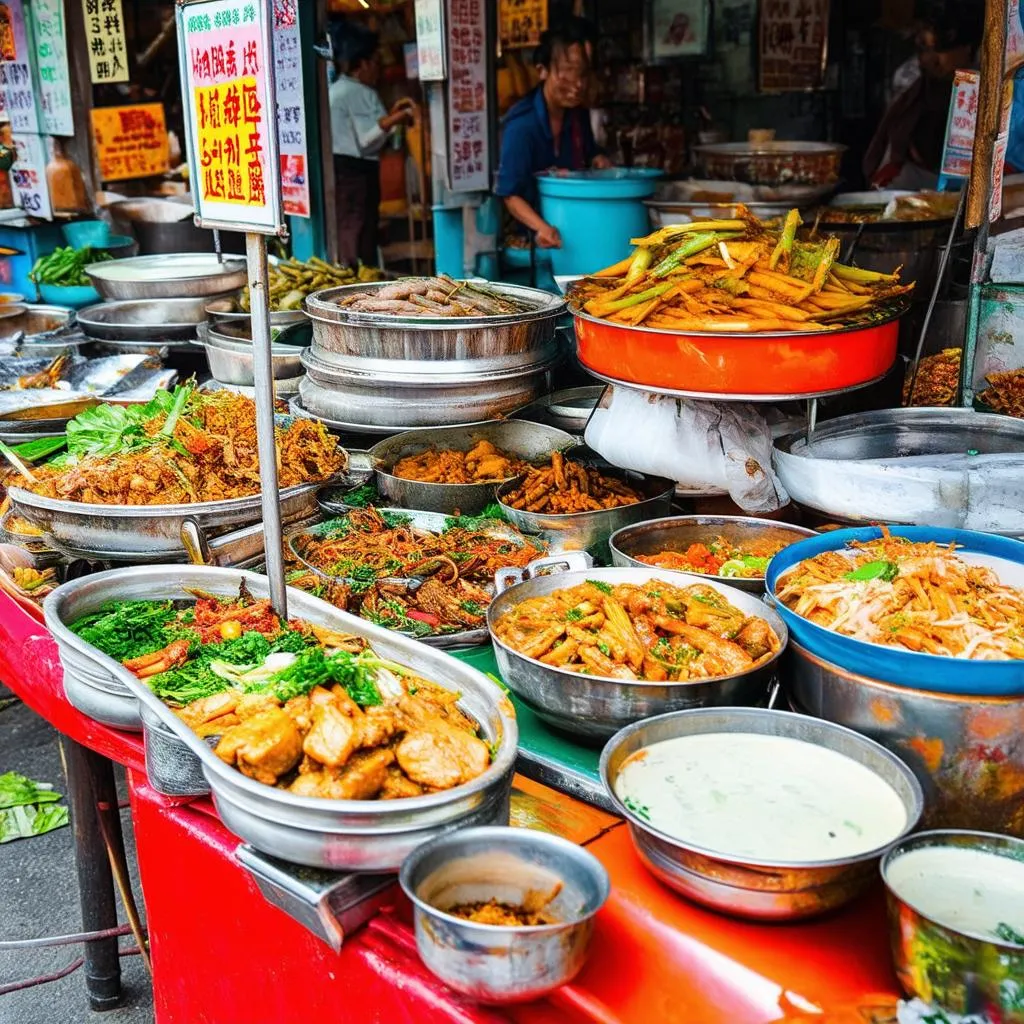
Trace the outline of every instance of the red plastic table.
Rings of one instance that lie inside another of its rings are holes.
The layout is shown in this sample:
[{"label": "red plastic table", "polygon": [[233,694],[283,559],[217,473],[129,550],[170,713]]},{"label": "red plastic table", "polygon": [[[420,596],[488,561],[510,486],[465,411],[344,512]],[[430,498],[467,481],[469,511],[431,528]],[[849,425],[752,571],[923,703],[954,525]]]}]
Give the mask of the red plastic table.
[{"label": "red plastic table", "polygon": [[[459,1022],[473,1024],[502,1021],[693,1024],[766,1024],[770,1021],[812,1021],[821,1024],[880,1024],[893,1020],[897,986],[889,962],[883,902],[879,890],[827,919],[796,925],[753,925],[700,909],[660,885],[640,866],[621,821],[543,786],[517,778],[512,812],[515,824],[550,829],[585,845],[604,863],[612,879],[612,896],[599,915],[590,959],[578,979],[543,1001],[500,1010],[481,1007],[453,993],[424,969],[416,954],[408,905],[397,888],[387,895],[384,908],[365,928],[349,937],[338,954],[261,896],[254,880],[233,856],[239,841],[222,826],[208,800],[175,803],[146,785],[141,738],[97,725],[75,711],[64,699],[55,647],[46,630],[0,593],[0,677],[88,756],[68,769],[92,771],[106,757],[128,765],[136,843],[151,944],[157,1024],[305,1024],[315,1021]],[[88,856],[89,792],[72,800],[80,862]],[[82,906],[97,893],[84,885]]]}]

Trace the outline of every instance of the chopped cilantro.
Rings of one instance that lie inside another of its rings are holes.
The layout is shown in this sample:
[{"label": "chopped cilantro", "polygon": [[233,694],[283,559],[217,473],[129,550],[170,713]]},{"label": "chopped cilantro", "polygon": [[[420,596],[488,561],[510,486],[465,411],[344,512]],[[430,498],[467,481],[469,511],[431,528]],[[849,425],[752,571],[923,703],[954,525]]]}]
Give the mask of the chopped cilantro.
[{"label": "chopped cilantro", "polygon": [[590,579],[586,581],[595,587],[603,593],[609,596],[612,592],[612,588],[611,585],[599,580]]},{"label": "chopped cilantro", "polygon": [[596,645],[599,651],[607,657],[611,658],[611,651],[609,647],[606,643],[599,641]]},{"label": "chopped cilantro", "polygon": [[471,615],[478,616],[482,616],[484,613],[484,609],[476,602],[469,600],[460,603],[460,609]]},{"label": "chopped cilantro", "polygon": [[567,623],[579,622],[583,617],[583,613],[579,607],[573,607],[566,612],[565,619]]},{"label": "chopped cilantro", "polygon": [[648,806],[634,801],[631,797],[627,796],[623,801],[625,807],[634,814],[646,821],[650,821],[650,812]]}]

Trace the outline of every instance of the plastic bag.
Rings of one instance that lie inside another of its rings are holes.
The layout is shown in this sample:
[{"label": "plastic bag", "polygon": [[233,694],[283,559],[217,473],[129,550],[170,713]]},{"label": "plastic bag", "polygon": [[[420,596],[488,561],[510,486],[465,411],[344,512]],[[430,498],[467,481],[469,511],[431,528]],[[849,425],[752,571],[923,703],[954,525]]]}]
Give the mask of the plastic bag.
[{"label": "plastic bag", "polygon": [[587,424],[585,439],[590,447],[615,466],[675,480],[685,490],[707,494],[726,492],[746,513],[759,514],[777,510],[790,499],[771,467],[772,433],[762,413],[754,405],[686,400],[613,386],[604,396]]}]

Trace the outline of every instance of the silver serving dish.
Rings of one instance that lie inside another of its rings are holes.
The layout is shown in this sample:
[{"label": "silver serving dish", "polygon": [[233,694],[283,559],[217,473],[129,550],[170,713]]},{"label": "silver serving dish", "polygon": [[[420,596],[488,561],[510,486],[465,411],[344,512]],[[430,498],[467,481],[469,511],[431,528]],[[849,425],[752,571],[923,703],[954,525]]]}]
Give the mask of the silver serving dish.
[{"label": "silver serving dish", "polygon": [[81,707],[81,693],[94,690],[103,709],[118,695],[127,704],[139,704],[198,759],[222,821],[231,831],[263,852],[298,864],[335,870],[393,872],[417,845],[446,832],[469,825],[507,823],[510,788],[518,736],[513,708],[497,686],[478,671],[440,652],[341,612],[316,598],[292,589],[288,592],[289,614],[366,637],[387,658],[415,666],[417,671],[461,693],[460,707],[479,723],[483,737],[495,747],[492,764],[481,777],[454,789],[404,800],[380,801],[349,801],[304,797],[253,781],[219,759],[147,686],[117,662],[81,641],[66,626],[113,599],[190,600],[189,587],[224,596],[236,594],[242,580],[255,597],[269,596],[268,580],[254,573],[217,567],[147,566],[108,571],[63,585],[47,598],[44,607],[46,622],[58,645],[70,699]]},{"label": "silver serving dish", "polygon": [[965,409],[917,408],[888,410],[844,416],[818,425],[809,443],[804,431],[776,439],[772,462],[781,481],[793,500],[826,516],[854,523],[880,522],[953,528],[1024,536],[1024,421],[1004,416],[993,416]]},{"label": "silver serving dish", "polygon": [[[315,576],[326,583],[346,584],[352,582],[346,578],[333,576],[312,564],[306,557],[305,546],[306,540],[322,523],[304,525],[286,534],[285,541],[292,555]],[[462,648],[489,643],[489,634],[485,623],[477,628],[468,628],[454,633],[418,638],[418,642],[443,650]],[[412,510],[405,508],[379,508],[378,512],[399,514],[408,518],[412,527],[435,534],[442,533],[448,526],[449,515],[428,511]],[[518,533],[501,522],[495,522],[490,532],[500,535],[508,544],[521,548],[529,542]],[[421,580],[417,578],[399,578],[380,581],[413,587],[418,586]],[[347,512],[336,513],[333,518],[344,518]]]},{"label": "silver serving dish", "polygon": [[[814,535],[815,531],[776,521],[750,517],[718,516],[679,516],[648,521],[620,529],[608,540],[613,565],[651,568],[636,556],[669,552],[685,552],[691,544],[704,543],[718,535],[740,547],[758,542],[789,544]],[[669,570],[698,580],[719,579],[738,589],[757,594],[764,592],[764,577],[744,578],[710,577],[706,574],[681,570]]]},{"label": "silver serving dish", "polygon": [[[1020,987],[1024,972],[1024,946],[965,928],[951,927],[901,895],[899,861],[914,851],[936,848],[956,849],[988,853],[1012,863],[1017,869],[1024,858],[1024,843],[1019,839],[982,832],[950,830],[922,832],[902,840],[882,859],[881,872],[886,886],[890,945],[897,976],[906,995],[926,1001],[930,1007],[944,1012],[937,1019],[949,1019],[945,1014],[1017,1024],[1021,1021]],[[971,878],[964,878],[964,889],[970,887]],[[1020,921],[1009,921],[1012,927],[1020,928]]]},{"label": "silver serving dish", "polygon": [[759,863],[746,858],[735,858],[679,840],[657,830],[622,803],[614,789],[624,762],[634,753],[659,742],[683,736],[712,733],[748,733],[791,738],[831,749],[866,767],[891,786],[904,803],[907,824],[894,843],[914,830],[924,805],[921,788],[912,772],[901,760],[880,745],[843,727],[787,712],[752,708],[710,708],[663,715],[625,728],[609,742],[602,753],[600,769],[603,782],[619,814],[627,820],[633,842],[643,863],[660,881],[690,899],[733,916],[763,920],[793,920],[821,914],[841,906],[863,891],[876,877],[876,864],[885,847],[851,858],[817,862]]},{"label": "silver serving dish", "polygon": [[609,509],[569,514],[533,513],[508,506],[504,499],[518,487],[518,481],[512,481],[497,487],[496,498],[509,521],[525,534],[540,536],[554,550],[582,550],[593,554],[598,561],[607,563],[611,560],[608,545],[609,538],[623,527],[648,520],[666,517],[670,512],[676,484],[665,478],[650,476],[621,469],[587,453],[572,459],[594,467],[606,476],[619,479],[646,496],[642,501]]},{"label": "silver serving dish", "polygon": [[924,826],[932,828],[964,828],[1005,833],[1024,838],[1024,745],[1020,738],[1024,730],[1024,698],[953,695],[886,683],[852,673],[813,654],[791,641],[782,662],[786,693],[794,710],[846,726],[884,745],[908,764],[916,774],[925,794]]},{"label": "silver serving dish", "polygon": [[531,463],[545,460],[555,451],[564,451],[576,443],[572,436],[554,428],[517,420],[503,420],[458,427],[424,428],[405,432],[376,443],[368,452],[375,473],[378,491],[400,507],[452,514],[457,510],[466,515],[476,514],[494,500],[496,489],[503,481],[468,484],[446,484],[415,481],[395,476],[391,471],[400,459],[430,449],[468,451],[481,440],[489,441],[497,448]]},{"label": "silver serving dish", "polygon": [[91,264],[85,267],[85,272],[102,298],[118,300],[178,298],[219,295],[239,289],[247,283],[246,261],[237,257],[225,257],[222,262],[215,254],[182,252],[136,257]]},{"label": "silver serving dish", "polygon": [[[199,340],[194,343],[204,349],[211,374],[218,382],[248,387],[254,387],[254,364],[253,347],[249,332],[249,324],[229,324],[220,325],[201,324],[199,328]],[[303,374],[301,358],[303,347],[293,344],[274,342],[271,346],[272,375],[276,379],[297,381]]]},{"label": "silver serving dish", "polygon": [[174,298],[112,301],[97,304],[78,311],[76,317],[78,324],[91,337],[112,341],[148,341],[187,340],[195,337],[197,326],[205,321],[204,309],[206,300],[202,298]]},{"label": "silver serving dish", "polygon": [[531,312],[474,317],[400,316],[352,312],[336,303],[353,292],[373,292],[394,282],[377,282],[340,286],[311,294],[306,301],[306,310],[313,322],[313,352],[324,364],[361,373],[399,373],[413,378],[421,374],[461,378],[468,373],[484,374],[524,369],[548,363],[559,354],[555,331],[558,319],[565,311],[565,299],[542,290],[507,284],[487,284],[490,290],[535,307]]},{"label": "silver serving dish", "polygon": [[330,420],[395,431],[399,429],[471,423],[510,414],[550,391],[553,363],[492,373],[464,373],[456,379],[447,375],[413,374],[403,370],[395,376],[345,370],[325,364],[312,348],[303,353],[302,362],[307,374],[300,391],[303,407],[315,416]]},{"label": "silver serving dish", "polygon": [[694,155],[702,175],[708,179],[740,181],[755,185],[774,186],[786,185],[831,186],[838,182],[842,155],[847,147],[833,143],[794,141],[770,141],[761,143],[734,142],[699,145],[694,147]]},{"label": "silver serving dish", "polygon": [[[241,498],[191,504],[119,506],[81,503],[43,497],[16,486],[7,490],[12,506],[25,518],[43,529],[45,541],[68,557],[118,562],[151,563],[182,561],[187,557],[181,538],[182,526],[187,519],[195,519],[205,531],[222,531],[257,521],[261,518],[261,498],[259,494]],[[316,493],[322,481],[281,489],[280,496],[282,520],[287,523],[303,518],[316,510]]]},{"label": "silver serving dish", "polygon": [[[251,321],[251,314],[238,308],[238,295],[232,295],[205,301],[203,308],[207,318],[213,322],[231,322],[248,325]],[[304,311],[300,310],[271,310],[269,316],[270,326],[280,328],[307,322],[308,318]]]},{"label": "silver serving dish", "polygon": [[[626,725],[671,711],[710,707],[754,705],[765,698],[789,634],[783,620],[759,599],[715,580],[702,580],[748,616],[765,619],[780,640],[780,649],[771,660],[741,674],[690,682],[654,682],[621,680],[580,673],[548,665],[515,651],[496,636],[495,624],[522,602],[595,579],[611,585],[659,580],[676,586],[688,584],[675,573],[651,568],[637,569],[612,568],[579,570],[538,576],[505,589],[488,607],[487,620],[500,673],[507,686],[542,719],[556,728],[591,741],[605,739]],[[499,573],[499,590],[504,582]]]},{"label": "silver serving dish", "polygon": [[[587,850],[559,836],[526,828],[469,828],[437,839],[417,849],[403,864],[398,879],[413,905],[417,949],[426,966],[451,988],[483,1003],[500,1004],[535,1000],[573,979],[584,965],[594,925],[593,918],[608,898],[611,886],[604,866]],[[559,884],[562,890],[547,908],[558,924],[511,927],[475,924],[445,912],[456,905],[495,900],[521,906],[530,894],[551,892]]]}]

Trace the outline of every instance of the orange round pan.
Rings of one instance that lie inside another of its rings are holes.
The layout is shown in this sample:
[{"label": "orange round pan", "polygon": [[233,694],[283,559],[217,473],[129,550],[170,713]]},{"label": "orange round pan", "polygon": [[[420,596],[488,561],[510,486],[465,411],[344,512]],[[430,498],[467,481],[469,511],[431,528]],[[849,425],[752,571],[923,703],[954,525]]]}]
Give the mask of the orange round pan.
[{"label": "orange round pan", "polygon": [[621,325],[578,312],[574,315],[579,359],[587,369],[602,377],[643,387],[694,394],[799,397],[834,392],[866,384],[884,375],[895,361],[898,337],[898,313],[886,321],[832,331],[765,334],[691,333]]}]

